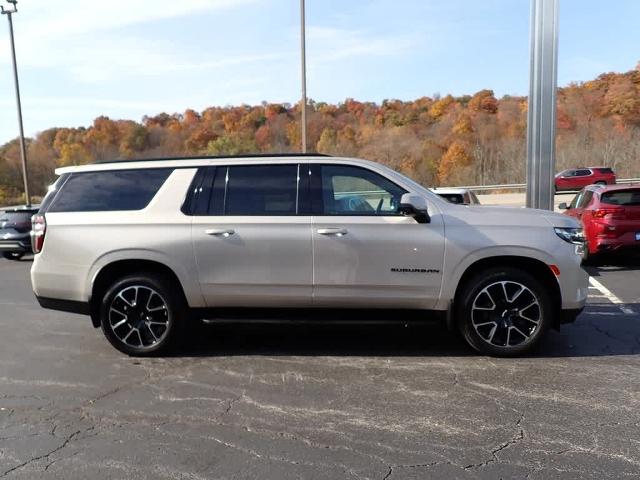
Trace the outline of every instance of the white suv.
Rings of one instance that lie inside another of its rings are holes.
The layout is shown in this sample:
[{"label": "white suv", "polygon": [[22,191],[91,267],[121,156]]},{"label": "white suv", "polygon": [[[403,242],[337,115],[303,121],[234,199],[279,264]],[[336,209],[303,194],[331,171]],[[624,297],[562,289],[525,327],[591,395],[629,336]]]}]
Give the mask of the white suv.
[{"label": "white suv", "polygon": [[495,355],[517,355],[535,346],[548,329],[573,320],[585,305],[588,275],[580,267],[583,237],[578,223],[570,217],[539,210],[454,205],[402,175],[379,164],[358,159],[295,155],[272,156],[122,161],[57,169],[59,176],[33,219],[33,247],[36,254],[31,273],[33,289],[42,307],[88,314],[117,350],[133,355],[150,355],[166,351],[179,328],[190,319],[271,318],[274,314],[302,318],[306,315],[329,320],[348,313],[347,317],[404,322],[414,319],[441,318],[479,352]]}]

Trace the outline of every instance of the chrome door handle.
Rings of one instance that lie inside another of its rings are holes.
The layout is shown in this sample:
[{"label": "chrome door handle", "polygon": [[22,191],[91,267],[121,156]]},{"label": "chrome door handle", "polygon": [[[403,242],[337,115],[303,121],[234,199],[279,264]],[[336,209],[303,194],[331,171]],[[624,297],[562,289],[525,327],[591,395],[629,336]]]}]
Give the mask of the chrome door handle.
[{"label": "chrome door handle", "polygon": [[205,234],[210,235],[217,236],[228,237],[234,234],[236,232],[232,229],[212,228],[214,229],[209,229],[205,230]]},{"label": "chrome door handle", "polygon": [[323,235],[328,235],[343,236],[347,234],[348,232],[346,229],[342,228],[319,228],[318,230],[317,228],[317,233]]}]

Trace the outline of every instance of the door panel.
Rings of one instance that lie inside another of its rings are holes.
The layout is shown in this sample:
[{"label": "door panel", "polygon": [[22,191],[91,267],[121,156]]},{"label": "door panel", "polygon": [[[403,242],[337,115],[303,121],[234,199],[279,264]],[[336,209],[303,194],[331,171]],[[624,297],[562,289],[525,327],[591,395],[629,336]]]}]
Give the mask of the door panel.
[{"label": "door panel", "polygon": [[316,306],[339,307],[432,308],[440,294],[444,253],[443,223],[440,215],[434,215],[430,224],[420,224],[413,218],[399,214],[400,197],[407,191],[379,173],[365,168],[347,165],[325,164],[311,166],[312,224],[314,261],[313,302]]},{"label": "door panel", "polygon": [[207,306],[244,307],[278,307],[307,306],[311,305],[312,281],[312,253],[311,218],[307,211],[308,175],[300,175],[300,165],[288,164],[217,166],[212,174],[204,175],[205,187],[196,191],[203,196],[204,202],[195,197],[195,212],[205,211],[205,215],[195,215],[192,225],[192,237],[200,284]]},{"label": "door panel", "polygon": [[[314,279],[313,302],[317,306],[344,307],[432,308],[438,299],[441,287],[444,250],[443,226],[440,215],[434,215],[430,224],[418,224],[412,217],[396,216],[381,217],[363,216],[341,217],[323,216],[313,217],[312,222],[314,249]],[[346,232],[341,234],[321,234],[326,229],[338,229]]]},{"label": "door panel", "polygon": [[311,301],[312,255],[310,224],[311,218],[307,216],[269,217],[240,217],[218,216],[214,217],[195,217],[192,226],[192,236],[201,288],[208,306],[247,307],[267,306],[272,307],[309,306]]}]

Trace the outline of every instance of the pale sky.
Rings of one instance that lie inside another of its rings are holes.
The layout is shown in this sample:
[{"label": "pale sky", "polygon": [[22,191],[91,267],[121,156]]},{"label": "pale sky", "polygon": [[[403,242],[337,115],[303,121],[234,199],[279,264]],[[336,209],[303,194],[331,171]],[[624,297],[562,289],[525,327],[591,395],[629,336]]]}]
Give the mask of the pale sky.
[{"label": "pale sky", "polygon": [[[296,103],[300,90],[299,44],[299,0],[110,0],[20,0],[14,20],[22,95],[25,132],[29,135],[54,126],[89,126],[97,115],[138,120],[145,114],[182,112],[189,107],[198,110],[215,105],[257,104],[263,101]],[[377,102],[389,97],[409,100],[438,93],[469,94],[491,87],[498,95],[528,93],[529,0],[307,0],[308,96],[318,101],[339,102],[348,97]],[[628,71],[640,61],[640,0],[561,0],[560,29],[559,84],[590,79],[605,71]],[[7,21],[0,17],[0,145],[18,135],[9,48]]]}]

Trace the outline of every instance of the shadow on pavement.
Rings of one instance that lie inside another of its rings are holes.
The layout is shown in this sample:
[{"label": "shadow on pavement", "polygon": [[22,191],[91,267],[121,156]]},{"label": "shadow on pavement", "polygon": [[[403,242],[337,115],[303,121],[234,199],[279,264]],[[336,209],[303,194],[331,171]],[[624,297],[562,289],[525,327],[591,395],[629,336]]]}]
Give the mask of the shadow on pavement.
[{"label": "shadow on pavement", "polygon": [[[324,325],[289,322],[269,324],[241,323],[199,324],[192,327],[183,341],[178,345],[172,356],[185,357],[253,355],[276,356],[381,356],[396,357],[473,356],[477,354],[459,336],[449,332],[440,323],[408,324],[372,324]],[[551,330],[538,348],[527,357],[532,358],[579,357],[633,355],[640,353],[640,315],[625,315],[620,312],[608,312],[605,316],[596,312],[605,308],[612,309],[611,305],[602,306],[594,305],[577,319],[576,323],[562,326],[561,331]],[[640,304],[627,305],[636,312],[640,312]]]},{"label": "shadow on pavement", "polygon": [[640,253],[636,253],[632,254],[628,252],[624,253],[610,254],[601,256],[587,263],[584,267],[589,273],[592,276],[599,276],[601,271],[613,272],[620,271],[635,271],[640,270]]}]

